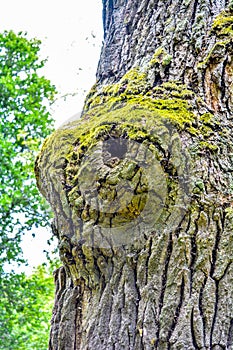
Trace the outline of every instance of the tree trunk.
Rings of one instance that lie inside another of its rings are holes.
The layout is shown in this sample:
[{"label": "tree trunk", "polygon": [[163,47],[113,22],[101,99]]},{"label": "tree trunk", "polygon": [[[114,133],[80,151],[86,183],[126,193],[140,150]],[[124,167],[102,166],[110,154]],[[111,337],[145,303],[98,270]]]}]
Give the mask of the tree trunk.
[{"label": "tree trunk", "polygon": [[233,138],[232,116],[233,94],[233,2],[221,0],[165,0],[103,0],[104,42],[97,73],[97,82],[87,97],[81,119],[70,123],[55,132],[45,143],[36,163],[36,171],[38,186],[53,208],[54,214],[53,232],[58,236],[60,254],[63,266],[55,272],[56,295],[51,328],[49,350],[121,350],[233,349],[233,210],[232,206]]}]

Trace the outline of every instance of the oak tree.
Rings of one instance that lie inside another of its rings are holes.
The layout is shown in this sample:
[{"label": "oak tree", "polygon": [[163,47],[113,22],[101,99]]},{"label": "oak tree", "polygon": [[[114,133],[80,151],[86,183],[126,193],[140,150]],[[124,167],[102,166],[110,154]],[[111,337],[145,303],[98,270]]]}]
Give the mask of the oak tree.
[{"label": "oak tree", "polygon": [[233,274],[232,255],[233,243],[232,226],[233,220],[232,197],[233,141],[232,137],[233,75],[233,1],[159,0],[103,0],[104,41],[97,73],[97,81],[87,97],[81,119],[67,124],[53,134],[46,142],[37,160],[36,167],[38,186],[53,208],[54,214],[53,231],[58,236],[60,254],[63,265],[55,274],[56,294],[49,349],[91,349],[136,349],[177,349],[233,349]]}]

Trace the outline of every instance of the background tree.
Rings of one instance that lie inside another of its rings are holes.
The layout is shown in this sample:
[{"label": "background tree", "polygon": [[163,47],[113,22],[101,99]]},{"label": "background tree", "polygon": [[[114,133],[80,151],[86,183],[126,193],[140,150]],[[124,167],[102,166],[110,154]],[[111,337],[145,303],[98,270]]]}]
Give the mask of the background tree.
[{"label": "background tree", "polygon": [[35,183],[33,173],[33,160],[43,140],[53,129],[53,121],[49,113],[49,104],[54,100],[55,88],[51,82],[41,75],[39,71],[44,66],[45,60],[39,59],[40,41],[36,39],[27,39],[23,33],[16,34],[11,31],[0,34],[0,136],[1,163],[0,172],[1,181],[0,188],[0,256],[1,264],[15,260],[22,260],[20,244],[23,233],[37,226],[44,226],[48,223],[49,213],[44,202],[39,195]]},{"label": "background tree", "polygon": [[12,262],[25,262],[20,245],[23,234],[30,230],[34,236],[34,227],[42,227],[46,225],[50,216],[49,208],[41,198],[36,187],[33,170],[35,156],[43,140],[53,129],[53,121],[49,112],[49,106],[53,99],[56,92],[55,88],[50,81],[40,74],[40,69],[45,65],[45,60],[40,60],[40,41],[36,39],[28,39],[26,34],[9,31],[0,34],[0,151],[1,157],[0,176],[1,180],[0,187],[0,319],[0,349],[47,349],[49,321],[51,317],[51,302],[54,292],[51,274],[50,278],[42,267],[38,268],[29,278],[25,274],[7,273],[5,269],[7,262],[9,267]]},{"label": "background tree", "polygon": [[24,273],[7,275],[7,278],[1,279],[0,284],[1,293],[0,300],[0,349],[16,350],[20,349],[31,350],[37,349],[44,350],[48,349],[48,342],[51,313],[54,296],[54,285],[51,267],[46,269],[44,266],[38,266],[30,276],[26,276]]},{"label": "background tree", "polygon": [[50,349],[214,349],[231,349],[233,345],[232,228],[233,215],[232,204],[232,79],[233,73],[232,42],[233,1],[174,1],[144,0],[112,1],[103,0],[104,41],[97,74],[97,82],[87,97],[81,120],[68,124],[53,134],[46,142],[36,164],[38,186],[51,205],[55,214],[54,233],[58,236],[60,255],[65,266],[56,271],[56,295],[50,340]]}]

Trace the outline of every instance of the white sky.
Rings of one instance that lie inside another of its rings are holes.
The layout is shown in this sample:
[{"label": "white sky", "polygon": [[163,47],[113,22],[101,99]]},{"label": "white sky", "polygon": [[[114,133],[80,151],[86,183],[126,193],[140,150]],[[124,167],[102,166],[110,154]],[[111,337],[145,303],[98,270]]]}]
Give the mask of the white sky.
[{"label": "white sky", "polygon": [[58,126],[81,110],[86,93],[95,82],[95,74],[99,56],[102,37],[102,0],[26,0],[0,0],[1,5],[0,18],[0,30],[26,31],[29,37],[36,37],[42,41],[42,48],[41,52],[42,58],[48,57],[48,61],[42,73],[54,83],[62,96],[68,93],[78,93],[77,96],[67,98],[66,101],[60,99],[53,107],[53,116],[56,120]]},{"label": "white sky", "polygon": [[[53,116],[56,120],[57,127],[77,113],[81,111],[84,99],[86,94],[95,81],[95,75],[99,57],[102,38],[102,0],[68,0],[64,1],[60,0],[0,0],[1,5],[0,18],[0,31],[7,30],[20,31],[27,32],[29,38],[36,37],[42,41],[42,47],[41,54],[43,59],[48,57],[48,61],[42,73],[58,88],[60,96],[70,93],[78,93],[73,97],[69,97],[65,100],[60,98],[53,106]],[[28,258],[30,266],[39,264],[46,259],[43,254],[43,250],[47,248],[46,242],[48,237],[46,231],[42,231],[35,240],[29,232],[25,237],[22,244],[26,259]]]}]

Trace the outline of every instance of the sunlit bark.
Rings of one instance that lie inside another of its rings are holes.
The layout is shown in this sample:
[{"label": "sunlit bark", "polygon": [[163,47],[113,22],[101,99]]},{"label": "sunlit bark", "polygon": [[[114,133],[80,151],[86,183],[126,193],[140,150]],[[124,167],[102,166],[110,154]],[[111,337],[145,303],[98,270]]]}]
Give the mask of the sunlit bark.
[{"label": "sunlit bark", "polygon": [[232,93],[233,69],[233,5],[228,1],[166,0],[103,0],[104,42],[97,73],[97,84],[88,95],[81,120],[71,123],[59,130],[47,140],[37,160],[36,171],[39,188],[51,204],[55,216],[53,229],[59,240],[60,255],[64,266],[55,272],[56,294],[49,349],[83,350],[164,349],[233,349],[233,232],[232,183],[233,161]]}]

